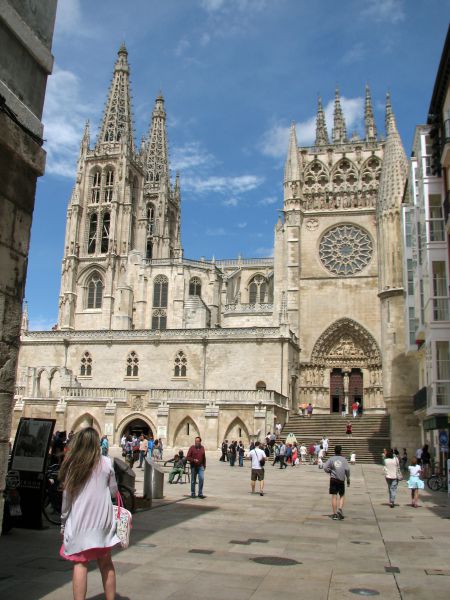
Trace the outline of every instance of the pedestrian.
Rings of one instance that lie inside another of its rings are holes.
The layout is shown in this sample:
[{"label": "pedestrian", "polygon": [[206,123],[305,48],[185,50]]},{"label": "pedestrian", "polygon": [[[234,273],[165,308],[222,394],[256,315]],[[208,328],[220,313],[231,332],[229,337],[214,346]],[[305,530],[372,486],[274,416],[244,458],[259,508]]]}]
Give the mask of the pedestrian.
[{"label": "pedestrian", "polygon": [[311,403],[308,403],[306,410],[308,418],[311,418],[313,413],[313,407]]},{"label": "pedestrian", "polygon": [[234,441],[233,440],[229,447],[229,465],[230,467],[234,467],[236,459],[237,453],[236,446]]},{"label": "pedestrian", "polygon": [[148,440],[148,454],[151,458],[153,456],[154,440],[153,436],[150,436]]},{"label": "pedestrian", "polygon": [[300,455],[301,463],[306,463],[307,450],[305,444],[303,443],[301,443],[300,448]]},{"label": "pedestrian", "polygon": [[159,441],[157,438],[154,442],[152,453],[152,458],[154,461],[162,459],[161,458],[161,454],[160,450]]},{"label": "pedestrian", "polygon": [[292,450],[292,464],[293,468],[294,466],[299,464],[299,451],[297,443],[294,443]]},{"label": "pedestrian", "polygon": [[392,449],[387,451],[384,466],[384,473],[386,481],[388,486],[389,498],[389,503],[391,508],[394,508],[399,480],[398,475],[400,467],[400,464]]},{"label": "pedestrian", "polygon": [[418,508],[419,493],[419,489],[424,489],[424,481],[420,478],[422,471],[421,466],[417,463],[417,458],[414,457],[411,461],[411,464],[408,468],[410,476],[408,482],[408,487],[411,491],[411,506]]},{"label": "pedestrian", "polygon": [[287,444],[286,447],[285,456],[285,460],[286,468],[289,463],[293,464],[292,463],[292,444]]},{"label": "pedestrian", "polygon": [[406,448],[403,448],[403,452],[400,461],[401,459],[401,467],[403,471],[406,471],[407,469],[408,457]]},{"label": "pedestrian", "polygon": [[163,453],[164,447],[163,442],[161,438],[158,439],[159,452],[160,456],[160,460],[164,459],[163,458]]},{"label": "pedestrian", "polygon": [[330,474],[330,481],[329,492],[332,497],[332,509],[333,511],[332,520],[340,520],[344,519],[343,511],[345,496],[345,480],[347,480],[347,487],[350,487],[350,468],[346,459],[341,454],[343,448],[339,445],[335,445],[335,454],[327,460],[324,466],[324,471]]},{"label": "pedestrian", "polygon": [[315,452],[315,444],[313,443],[311,443],[308,449],[309,459],[309,464],[312,465],[314,464]]},{"label": "pedestrian", "polygon": [[385,463],[385,461],[387,453],[387,449],[385,448],[384,448],[381,454],[381,462],[383,466]]},{"label": "pedestrian", "polygon": [[341,416],[345,418],[347,414],[347,406],[345,400],[342,402],[341,411]]},{"label": "pedestrian", "polygon": [[317,461],[319,470],[320,469],[323,469],[323,462],[325,455],[325,451],[322,444],[321,446],[320,444],[320,448],[318,456],[318,461]]},{"label": "pedestrian", "polygon": [[139,447],[139,464],[138,468],[142,468],[143,463],[148,449],[148,441],[143,434],[140,436]]},{"label": "pedestrian", "polygon": [[329,442],[327,437],[325,434],[322,439],[322,443],[323,449],[325,453],[325,455],[327,455],[329,446]]},{"label": "pedestrian", "polygon": [[63,536],[63,543],[60,550],[60,557],[73,562],[73,600],[82,600],[86,599],[88,565],[89,561],[96,560],[101,573],[106,600],[114,600],[116,595],[116,578],[114,566],[111,557],[111,548],[121,542],[116,533],[116,525],[111,497],[116,495],[118,491],[113,465],[109,458],[101,455],[99,434],[93,428],[89,427],[79,431],[74,435],[68,452],[59,472],[59,479],[63,488],[63,496],[61,520],[61,532]]},{"label": "pedestrian", "polygon": [[139,446],[140,448],[139,440],[135,434],[133,434],[132,439],[132,450],[133,464],[139,460]]},{"label": "pedestrian", "polygon": [[282,430],[282,426],[281,423],[277,423],[275,427],[277,437],[279,438]]},{"label": "pedestrian", "polygon": [[256,483],[257,479],[259,482],[260,496],[264,496],[264,473],[265,475],[264,467],[266,459],[266,455],[260,448],[260,442],[256,440],[255,444],[255,448],[249,452],[249,457],[251,460],[251,489],[252,495],[255,491]]},{"label": "pedestrian", "polygon": [[103,435],[101,439],[101,454],[104,456],[108,456],[109,448],[109,444],[108,439],[106,435]]},{"label": "pedestrian", "polygon": [[272,465],[273,466],[280,461],[280,449],[281,445],[279,444],[275,444],[274,449],[274,459]]},{"label": "pedestrian", "polygon": [[283,441],[281,444],[279,450],[279,457],[280,469],[287,468],[287,466],[285,462],[286,450],[286,446]]},{"label": "pedestrian", "polygon": [[197,436],[195,439],[195,443],[189,449],[186,458],[187,462],[189,462],[191,466],[191,497],[195,499],[196,495],[195,485],[198,477],[198,497],[202,499],[206,497],[203,494],[204,476],[204,472],[206,468],[206,458],[205,449],[201,442],[201,437]]},{"label": "pedestrian", "polygon": [[133,468],[134,463],[133,452],[133,439],[131,435],[129,434],[126,439],[124,450],[125,454],[125,458],[126,462],[130,465],[130,468]]},{"label": "pedestrian", "polygon": [[356,463],[356,453],[354,452],[352,452],[350,456],[350,464],[353,465]]},{"label": "pedestrian", "polygon": [[428,478],[430,476],[431,472],[431,455],[429,451],[429,447],[428,444],[425,444],[422,449],[421,461],[423,474],[424,478]]},{"label": "pedestrian", "polygon": [[240,441],[237,449],[239,461],[239,467],[243,467],[244,465],[244,459],[245,449],[242,441]]},{"label": "pedestrian", "polygon": [[352,404],[352,410],[353,418],[355,418],[357,417],[359,405],[358,402],[354,401]]},{"label": "pedestrian", "polygon": [[321,444],[319,443],[321,442],[317,442],[315,445],[315,459],[314,464],[317,464],[318,458],[319,453]]},{"label": "pedestrian", "polygon": [[221,456],[219,460],[222,462],[228,462],[228,456],[227,452],[228,448],[228,440],[224,440],[221,445]]},{"label": "pedestrian", "polygon": [[349,421],[348,420],[346,427],[346,435],[350,437],[352,437],[352,423]]}]

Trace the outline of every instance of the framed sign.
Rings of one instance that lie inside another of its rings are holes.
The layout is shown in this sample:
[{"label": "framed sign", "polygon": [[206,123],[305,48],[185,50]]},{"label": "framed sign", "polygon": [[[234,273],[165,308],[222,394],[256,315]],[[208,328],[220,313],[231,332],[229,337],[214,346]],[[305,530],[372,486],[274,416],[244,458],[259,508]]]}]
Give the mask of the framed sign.
[{"label": "framed sign", "polygon": [[23,471],[41,473],[44,471],[55,421],[50,419],[43,419],[21,418],[19,424],[14,443],[12,458],[11,469],[15,471]]}]

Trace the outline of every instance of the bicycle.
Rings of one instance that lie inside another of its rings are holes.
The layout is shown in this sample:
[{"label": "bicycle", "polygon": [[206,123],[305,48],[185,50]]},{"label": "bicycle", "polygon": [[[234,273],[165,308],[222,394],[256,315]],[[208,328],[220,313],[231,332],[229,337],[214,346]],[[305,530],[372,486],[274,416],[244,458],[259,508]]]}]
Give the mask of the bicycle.
[{"label": "bicycle", "polygon": [[58,479],[59,465],[55,464],[48,467],[46,477],[46,484],[42,500],[42,512],[45,518],[51,523],[57,525],[61,525],[62,499],[63,493],[60,488]]},{"label": "bicycle", "polygon": [[442,489],[445,491],[447,488],[447,479],[445,475],[439,474],[434,474],[427,478],[427,485],[431,491],[438,491]]}]

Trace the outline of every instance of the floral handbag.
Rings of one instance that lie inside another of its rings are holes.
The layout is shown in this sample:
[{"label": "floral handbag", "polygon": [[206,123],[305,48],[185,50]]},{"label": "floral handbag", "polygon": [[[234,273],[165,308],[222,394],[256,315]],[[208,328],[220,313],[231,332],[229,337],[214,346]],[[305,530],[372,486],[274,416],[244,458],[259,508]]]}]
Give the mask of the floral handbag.
[{"label": "floral handbag", "polygon": [[118,491],[116,498],[118,504],[113,506],[114,512],[114,516],[116,523],[116,534],[120,540],[121,547],[125,549],[129,546],[130,536],[132,524],[132,516],[130,512],[123,507],[122,499],[120,494]]}]

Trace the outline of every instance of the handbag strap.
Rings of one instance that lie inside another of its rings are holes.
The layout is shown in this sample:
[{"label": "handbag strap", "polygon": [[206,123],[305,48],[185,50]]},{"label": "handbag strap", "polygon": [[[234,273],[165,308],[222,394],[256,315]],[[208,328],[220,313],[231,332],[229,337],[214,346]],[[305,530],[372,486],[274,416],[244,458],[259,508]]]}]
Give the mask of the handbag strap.
[{"label": "handbag strap", "polygon": [[123,506],[123,504],[120,492],[118,490],[116,494],[116,499],[118,510],[118,518],[120,518],[120,513],[121,509]]}]

